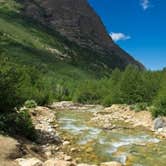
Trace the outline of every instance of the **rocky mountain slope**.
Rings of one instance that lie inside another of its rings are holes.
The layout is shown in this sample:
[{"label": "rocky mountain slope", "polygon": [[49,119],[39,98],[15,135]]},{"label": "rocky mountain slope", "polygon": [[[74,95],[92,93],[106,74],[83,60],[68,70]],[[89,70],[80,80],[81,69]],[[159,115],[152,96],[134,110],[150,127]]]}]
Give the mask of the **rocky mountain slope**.
[{"label": "rocky mountain slope", "polygon": [[[33,18],[41,22],[45,25],[47,25],[51,27],[55,30],[59,32],[68,39],[75,42],[82,47],[87,47],[94,50],[100,54],[100,64],[104,67],[113,68],[118,67],[123,68],[129,64],[134,64],[140,67],[140,68],[144,68],[143,65],[138,62],[132,57],[113,42],[111,38],[107,32],[101,20],[98,15],[94,12],[93,8],[89,5],[87,0],[46,0],[48,1],[40,0],[34,0],[32,1],[28,0],[24,0],[24,14]],[[95,58],[99,58],[97,54]]]}]

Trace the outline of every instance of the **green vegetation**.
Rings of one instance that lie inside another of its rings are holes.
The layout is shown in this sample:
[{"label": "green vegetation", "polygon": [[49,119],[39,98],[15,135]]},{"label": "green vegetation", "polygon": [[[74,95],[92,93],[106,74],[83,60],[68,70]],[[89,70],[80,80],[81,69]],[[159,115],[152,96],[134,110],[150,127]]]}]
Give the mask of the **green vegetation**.
[{"label": "green vegetation", "polygon": [[24,104],[25,107],[28,108],[36,108],[37,107],[37,103],[33,100],[27,100]]},{"label": "green vegetation", "polygon": [[[28,110],[17,111],[22,104],[24,100],[23,96],[22,85],[26,79],[24,77],[24,72],[21,70],[15,65],[11,63],[10,63],[5,59],[1,59],[0,64],[1,68],[0,69],[0,116],[0,131],[6,132],[10,134],[15,135],[17,134],[25,136],[30,139],[35,140],[36,136],[35,130],[32,123]],[[32,107],[32,102],[31,105]]]},{"label": "green vegetation", "polygon": [[12,66],[9,62],[9,64],[5,62],[6,61],[1,59],[0,64],[1,68],[0,66],[0,108],[1,112],[8,111],[9,111],[20,104],[21,104],[20,98],[18,96],[18,90],[21,85],[20,86],[21,78],[21,72],[15,67],[17,66]]},{"label": "green vegetation", "polygon": [[158,115],[162,116],[166,116],[166,72],[164,71],[161,83],[160,84],[160,88],[157,95],[154,100],[153,102],[154,106],[151,110],[152,111],[152,115],[155,117],[160,116]]},{"label": "green vegetation", "polygon": [[36,105],[32,100],[36,102],[39,105],[45,105],[55,100],[71,100],[74,92],[79,83],[80,82],[86,79],[93,79],[99,75],[93,76],[94,74],[93,69],[97,71],[99,67],[94,67],[89,64],[85,65],[86,59],[88,57],[92,57],[95,55],[93,51],[78,47],[75,43],[70,42],[53,30],[41,25],[41,24],[23,16],[21,13],[23,6],[18,3],[20,1],[10,0],[1,0],[0,3],[0,130],[12,134],[21,134],[29,138],[33,139],[35,134],[34,130],[28,111],[19,111],[19,108],[25,103],[28,108]]},{"label": "green vegetation", "polygon": [[131,109],[136,110],[134,111],[148,110],[148,107],[153,106],[151,110],[154,117],[162,115],[166,115],[166,79],[165,81],[166,75],[166,71],[141,71],[137,68],[133,66],[128,66],[123,72],[117,69],[112,72],[110,78],[106,78],[94,81],[84,82],[78,87],[74,97],[74,101],[85,103],[99,103],[104,105],[109,106],[113,104],[127,104],[131,105]]},{"label": "green vegetation", "polygon": [[138,112],[143,110],[146,111],[148,110],[148,104],[146,103],[136,103],[138,104],[134,104],[130,106],[130,109],[135,111]]},{"label": "green vegetation", "polygon": [[24,136],[34,141],[37,137],[36,138],[36,133],[30,117],[28,110],[22,110],[24,111],[15,112],[5,113],[1,113],[0,116],[0,129],[1,133],[2,131],[11,135],[19,135]]},{"label": "green vegetation", "polygon": [[[53,30],[25,17],[20,14],[22,7],[17,1],[11,0],[2,0],[0,3],[0,130],[10,133],[21,134],[31,139],[35,138],[35,132],[28,111],[18,111],[20,107],[24,105],[28,108],[34,107],[37,105],[47,105],[53,101],[68,100],[73,100],[77,102],[85,103],[102,104],[106,106],[109,106],[113,104],[130,104],[134,110],[138,111],[147,108],[147,106],[153,106],[151,110],[154,117],[162,115],[166,115],[166,71],[141,71],[137,68],[133,66],[129,66],[123,71],[116,69],[112,71],[106,67],[101,67],[101,60],[102,56],[89,49],[82,48],[69,41]],[[106,57],[105,64],[109,62]],[[113,60],[114,64],[117,60]]]}]

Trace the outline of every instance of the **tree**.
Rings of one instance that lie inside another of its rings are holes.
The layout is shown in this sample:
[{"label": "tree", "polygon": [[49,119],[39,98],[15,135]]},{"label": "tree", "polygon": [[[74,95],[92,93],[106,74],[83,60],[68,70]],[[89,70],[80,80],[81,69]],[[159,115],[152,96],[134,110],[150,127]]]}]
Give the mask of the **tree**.
[{"label": "tree", "polygon": [[152,110],[152,114],[154,117],[161,116],[166,116],[166,73],[163,74],[163,80],[162,78],[160,89],[159,88],[158,94],[154,100],[153,102],[154,108]]},{"label": "tree", "polygon": [[5,60],[4,60],[0,62],[0,110],[3,111],[9,111],[13,110],[13,108],[18,106],[21,102],[19,98],[18,91],[19,85],[20,87],[21,77],[21,71],[18,70],[14,65],[10,63],[10,64]]},{"label": "tree", "polygon": [[130,104],[132,104],[140,102],[144,102],[144,93],[145,89],[144,84],[142,77],[142,73],[141,72],[137,67],[129,65],[125,70],[120,81],[119,89],[120,91],[120,99],[121,103]]},{"label": "tree", "polygon": [[119,69],[115,69],[115,71],[114,69],[111,75],[111,78],[107,80],[106,79],[105,86],[105,94],[103,95],[103,99],[102,103],[107,106],[110,106],[112,104],[118,104],[120,103],[119,92],[120,94],[119,87],[119,83],[121,79],[122,73]]}]

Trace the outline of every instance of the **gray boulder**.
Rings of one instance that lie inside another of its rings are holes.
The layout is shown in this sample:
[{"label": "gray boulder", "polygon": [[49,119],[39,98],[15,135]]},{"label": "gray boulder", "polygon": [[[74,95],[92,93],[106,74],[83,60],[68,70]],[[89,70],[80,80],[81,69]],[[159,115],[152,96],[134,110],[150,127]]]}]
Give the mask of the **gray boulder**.
[{"label": "gray boulder", "polygon": [[166,127],[166,119],[163,118],[163,117],[159,117],[155,119],[153,123],[153,128],[154,130],[158,130],[158,129]]}]

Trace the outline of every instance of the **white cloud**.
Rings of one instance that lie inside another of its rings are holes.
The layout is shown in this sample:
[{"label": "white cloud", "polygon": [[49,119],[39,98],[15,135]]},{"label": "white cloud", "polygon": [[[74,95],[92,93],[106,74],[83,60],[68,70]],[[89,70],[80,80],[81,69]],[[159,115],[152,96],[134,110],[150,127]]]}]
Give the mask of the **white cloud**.
[{"label": "white cloud", "polygon": [[141,0],[141,5],[143,9],[143,10],[147,10],[150,6],[150,1],[148,0]]},{"label": "white cloud", "polygon": [[117,33],[111,32],[110,35],[111,37],[115,42],[121,40],[127,40],[131,38],[131,37],[122,33]]}]

